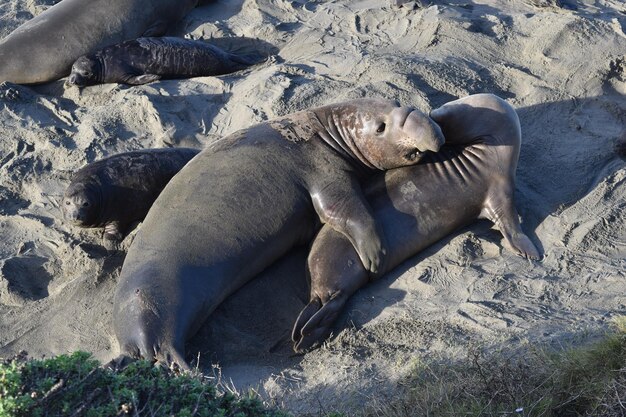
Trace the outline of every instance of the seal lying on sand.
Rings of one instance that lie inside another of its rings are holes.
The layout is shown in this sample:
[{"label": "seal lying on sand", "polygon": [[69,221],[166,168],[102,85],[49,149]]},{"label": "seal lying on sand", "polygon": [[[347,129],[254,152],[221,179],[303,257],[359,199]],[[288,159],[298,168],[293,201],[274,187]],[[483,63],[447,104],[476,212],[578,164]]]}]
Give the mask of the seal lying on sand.
[{"label": "seal lying on sand", "polygon": [[444,139],[439,127],[424,113],[384,100],[359,99],[300,112],[237,132],[214,143],[192,160],[165,188],[149,212],[134,240],[125,259],[114,300],[113,322],[122,355],[157,360],[187,368],[184,356],[184,343],[223,300],[295,246],[309,242],[319,227],[319,219],[342,232],[354,246],[367,270],[377,272],[384,255],[384,240],[363,197],[359,182],[377,171],[417,163],[425,151],[438,151]]},{"label": "seal lying on sand", "polygon": [[64,195],[62,209],[65,219],[79,227],[105,227],[104,239],[112,241],[120,241],[129,231],[129,227],[135,222],[143,220],[154,201],[166,185],[200,150],[181,148],[170,148],[166,149],[153,149],[129,152],[111,156],[84,166],[73,175],[72,180]]},{"label": "seal lying on sand", "polygon": [[197,41],[171,37],[160,38],[140,38],[109,46],[92,54],[80,57],[73,66],[67,83],[81,87],[103,83],[123,83],[135,85],[144,84],[164,78],[185,78],[203,76],[222,75],[243,69],[255,63],[251,58],[231,54],[204,41]]},{"label": "seal lying on sand", "polygon": [[8,81],[20,84],[29,84],[53,81],[69,74],[71,66],[77,58],[106,46],[142,36],[157,36],[165,33],[168,27],[176,22],[197,4],[199,0],[63,0],[19,27],[0,42],[0,82]]},{"label": "seal lying on sand", "polygon": [[[489,219],[497,226],[509,244],[517,254],[530,259],[539,259],[540,253],[521,229],[513,198],[515,175],[521,141],[521,132],[518,117],[513,108],[501,99],[491,94],[478,94],[451,102],[431,112],[431,117],[441,126],[446,138],[446,144],[438,153],[425,156],[419,165],[391,170],[370,183],[365,190],[367,199],[372,205],[376,222],[382,226],[387,237],[388,249],[386,268],[382,272],[387,272],[405,260],[457,229],[479,218]],[[311,283],[310,300],[297,319],[292,334],[295,352],[307,350],[327,337],[331,327],[349,297],[357,290],[369,282],[372,276],[363,266],[349,241],[330,227],[324,226],[314,241],[308,259],[308,268]]]}]

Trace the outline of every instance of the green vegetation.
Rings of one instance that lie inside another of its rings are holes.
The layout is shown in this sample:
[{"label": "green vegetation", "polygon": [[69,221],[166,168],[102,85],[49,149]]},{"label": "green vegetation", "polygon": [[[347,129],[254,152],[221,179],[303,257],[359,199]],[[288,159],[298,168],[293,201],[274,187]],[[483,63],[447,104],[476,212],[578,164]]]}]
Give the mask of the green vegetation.
[{"label": "green vegetation", "polygon": [[403,393],[383,403],[371,407],[364,415],[397,417],[408,416],[541,416],[568,417],[580,416],[611,417],[626,416],[626,317],[621,317],[615,321],[615,330],[601,340],[584,347],[574,348],[563,348],[558,351],[529,347],[520,353],[508,354],[501,352],[487,354],[479,350],[471,352],[469,360],[452,365],[448,362],[437,364],[418,364],[414,372],[401,383]]},{"label": "green vegetation", "polygon": [[[360,415],[397,417],[410,416],[538,416],[568,417],[574,416],[614,417],[626,416],[626,316],[615,321],[615,330],[602,339],[584,347],[555,350],[529,347],[513,354],[502,351],[487,353],[479,349],[472,350],[468,360],[452,364],[448,361],[416,365],[414,371],[402,381],[397,394],[390,398],[381,398]],[[288,416],[285,412],[266,408],[257,397],[218,393],[215,387],[197,375],[178,375],[144,361],[136,361],[120,372],[104,369],[85,352],[42,360],[28,360],[17,358],[0,364],[0,417],[107,416],[159,417],[164,416],[186,417],[191,416]],[[330,413],[327,417],[341,417],[355,414]]]},{"label": "green vegetation", "polygon": [[91,417],[120,416],[153,416],[200,417],[209,416],[232,417],[285,416],[285,413],[265,408],[259,399],[252,396],[236,396],[230,393],[218,394],[214,386],[197,376],[187,375],[175,375],[169,370],[157,367],[145,361],[137,361],[120,371],[114,371],[100,367],[98,362],[92,359],[88,353],[78,352],[71,355],[62,355],[51,359],[37,360],[14,359],[0,364],[0,417],[79,416]]}]

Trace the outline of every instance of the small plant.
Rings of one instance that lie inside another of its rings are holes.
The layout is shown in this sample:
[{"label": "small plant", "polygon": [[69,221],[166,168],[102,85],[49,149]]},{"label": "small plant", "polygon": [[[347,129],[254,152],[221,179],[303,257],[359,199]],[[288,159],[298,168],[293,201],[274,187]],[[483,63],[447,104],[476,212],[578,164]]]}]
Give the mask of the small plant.
[{"label": "small plant", "polygon": [[558,351],[529,347],[522,352],[508,353],[502,351],[487,354],[484,349],[475,349],[470,352],[468,360],[460,363],[419,363],[413,373],[402,382],[400,389],[405,392],[384,404],[372,406],[364,415],[371,416],[501,416],[506,415],[524,417],[537,416],[565,417],[574,416],[613,417],[626,416],[626,316],[615,319],[615,330],[601,340],[584,347],[562,349]]},{"label": "small plant", "polygon": [[237,396],[230,393],[219,394],[214,386],[197,376],[187,375],[175,375],[169,370],[157,367],[145,361],[136,361],[119,372],[103,368],[87,352],[76,353],[43,360],[27,360],[22,356],[0,364],[0,417],[27,417],[81,416],[90,417],[123,416],[143,417],[148,416],[207,417],[211,416],[230,417],[256,417],[287,416],[282,412],[265,408],[258,398],[251,396]]}]

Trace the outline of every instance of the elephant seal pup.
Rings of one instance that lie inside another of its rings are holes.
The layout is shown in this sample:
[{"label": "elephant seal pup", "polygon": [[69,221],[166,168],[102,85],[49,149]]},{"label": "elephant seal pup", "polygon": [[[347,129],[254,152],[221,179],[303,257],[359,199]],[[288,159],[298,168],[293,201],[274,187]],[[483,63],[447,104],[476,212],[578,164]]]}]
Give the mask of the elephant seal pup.
[{"label": "elephant seal pup", "polygon": [[62,209],[65,219],[74,225],[82,227],[105,227],[104,238],[109,241],[118,242],[130,231],[129,227],[135,222],[143,220],[153,203],[165,186],[200,150],[181,148],[168,148],[134,151],[114,155],[86,165],[75,173],[63,197]]},{"label": "elephant seal pup", "polygon": [[131,245],[122,268],[114,300],[113,325],[122,353],[120,360],[128,356],[156,360],[188,369],[184,354],[184,343],[224,299],[297,245],[308,243],[319,228],[319,218],[348,237],[368,270],[375,272],[379,269],[384,253],[384,239],[361,192],[360,181],[381,170],[417,163],[426,151],[438,151],[444,139],[439,127],[424,113],[384,100],[359,99],[299,112],[239,131],[217,141],[204,150],[170,181],[153,205]]},{"label": "elephant seal pup", "polygon": [[[480,218],[489,219],[498,227],[505,239],[517,254],[530,259],[539,259],[540,253],[521,229],[513,198],[515,174],[521,143],[521,131],[516,111],[503,100],[491,94],[477,94],[451,102],[431,112],[431,117],[442,127],[447,143],[438,153],[425,156],[419,165],[391,170],[369,183],[365,190],[367,200],[372,205],[376,222],[381,225],[387,238],[388,248],[386,268],[382,272],[386,272],[452,232]],[[332,325],[350,296],[370,281],[371,276],[361,263],[348,240],[331,228],[324,226],[314,241],[308,259],[308,269],[311,283],[309,304],[301,311],[293,329],[292,336],[295,352],[305,351],[328,337]]]},{"label": "elephant seal pup", "polygon": [[176,22],[197,4],[199,0],[64,0],[20,26],[0,42],[0,82],[7,81],[20,84],[29,84],[49,82],[67,76],[73,63],[81,56],[92,52],[106,46],[142,36],[156,36],[164,34],[169,26]]},{"label": "elephant seal pup", "polygon": [[248,57],[234,55],[206,42],[172,37],[140,38],[109,46],[92,54],[78,58],[72,67],[71,73],[68,79],[68,83],[80,87],[104,83],[122,83],[134,85],[144,84],[164,78],[187,78],[201,76],[209,76],[226,74],[246,68],[256,62]]}]

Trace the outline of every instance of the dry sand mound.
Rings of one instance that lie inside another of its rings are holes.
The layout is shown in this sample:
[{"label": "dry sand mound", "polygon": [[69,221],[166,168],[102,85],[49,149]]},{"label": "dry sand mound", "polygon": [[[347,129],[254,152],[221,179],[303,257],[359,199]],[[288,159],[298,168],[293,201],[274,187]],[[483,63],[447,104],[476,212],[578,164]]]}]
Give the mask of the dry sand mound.
[{"label": "dry sand mound", "polygon": [[[279,53],[264,64],[229,76],[160,82],[140,87],[109,85],[85,89],[65,88],[62,82],[31,88],[3,84],[0,93],[0,356],[9,356],[25,348],[33,356],[60,354],[82,348],[106,361],[118,352],[111,330],[112,295],[130,237],[118,253],[109,254],[102,248],[99,231],[74,229],[62,221],[58,202],[72,172],[86,163],[121,151],[164,146],[202,146],[225,134],[272,117],[337,100],[366,96],[382,96],[427,110],[469,93],[492,92],[505,98],[518,109],[524,136],[519,166],[516,196],[526,231],[545,253],[543,262],[527,262],[503,248],[501,236],[481,222],[422,253],[352,298],[336,329],[336,336],[322,348],[303,356],[290,356],[289,330],[308,294],[303,270],[305,250],[297,251],[228,300],[193,340],[189,351],[200,351],[200,366],[208,372],[218,371],[240,388],[250,384],[298,413],[315,412],[323,404],[326,409],[356,410],[373,396],[393,392],[396,382],[416,360],[461,354],[470,342],[534,341],[556,340],[579,332],[601,328],[613,315],[626,314],[626,7],[621,0],[596,0],[593,6],[581,0],[526,1],[410,2],[395,8],[380,0],[291,1],[283,0],[221,0],[193,11],[173,33],[192,37],[241,38],[224,40],[234,48],[250,46],[249,39],[259,39],[258,48]],[[1,37],[54,2],[47,0],[7,0],[0,7]]]}]

